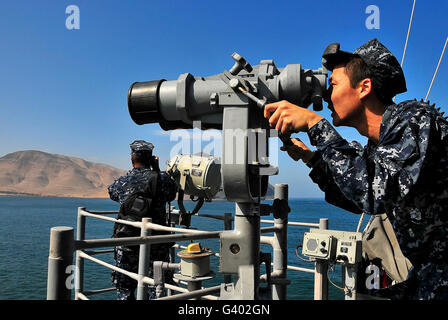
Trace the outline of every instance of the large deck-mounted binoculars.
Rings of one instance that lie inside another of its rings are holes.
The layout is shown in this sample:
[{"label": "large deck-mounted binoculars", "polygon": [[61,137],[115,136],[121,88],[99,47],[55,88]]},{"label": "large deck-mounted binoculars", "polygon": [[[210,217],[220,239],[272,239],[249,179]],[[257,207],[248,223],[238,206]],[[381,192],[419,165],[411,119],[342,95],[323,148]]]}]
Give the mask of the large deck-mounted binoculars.
[{"label": "large deck-mounted binoculars", "polygon": [[[136,124],[158,123],[165,130],[194,128],[195,122],[200,124],[200,129],[223,129],[222,176],[224,191],[228,200],[238,202],[259,202],[265,196],[268,185],[268,176],[278,172],[269,165],[268,152],[268,138],[278,134],[268,126],[270,125],[263,115],[263,109],[266,104],[281,100],[286,100],[302,107],[308,107],[312,104],[315,111],[322,111],[322,100],[326,93],[327,71],[324,67],[315,70],[302,68],[301,64],[290,64],[283,68],[277,68],[272,60],[262,60],[259,65],[252,66],[236,52],[232,56],[235,62],[232,68],[216,75],[205,77],[196,77],[189,73],[181,74],[177,80],[168,81],[160,80],[132,83],[128,93],[128,105],[130,116]],[[289,142],[287,138],[280,136],[284,143]]]},{"label": "large deck-mounted binoculars", "polygon": [[[167,81],[165,79],[145,82],[136,82],[131,85],[128,94],[128,106],[130,115],[134,122],[138,124],[159,123],[162,129],[169,130],[181,128],[192,128],[194,121],[200,121],[204,128],[222,129],[224,108],[236,98],[247,102],[247,96],[237,88],[241,87],[260,100],[266,103],[285,100],[305,108],[312,104],[315,111],[322,111],[322,98],[326,88],[327,71],[322,68],[316,70],[302,69],[301,64],[291,64],[283,68],[277,68],[272,60],[262,60],[259,65],[253,67],[242,57],[236,53],[231,56],[236,62],[231,69],[220,74],[207,77],[195,77],[189,73],[181,74],[177,80]],[[239,87],[231,87],[231,79],[238,79]]]}]

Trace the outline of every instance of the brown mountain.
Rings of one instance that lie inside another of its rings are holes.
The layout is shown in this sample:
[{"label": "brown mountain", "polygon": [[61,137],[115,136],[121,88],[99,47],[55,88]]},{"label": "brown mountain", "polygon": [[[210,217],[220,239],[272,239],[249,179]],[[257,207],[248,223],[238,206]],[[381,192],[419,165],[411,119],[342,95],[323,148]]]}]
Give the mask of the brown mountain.
[{"label": "brown mountain", "polygon": [[55,154],[51,154],[39,151],[30,150],[28,151],[19,151],[8,154],[0,158],[0,194],[17,195],[55,196],[64,197],[108,198],[107,186],[111,184],[115,179],[127,172],[105,164],[91,162],[78,158]]}]

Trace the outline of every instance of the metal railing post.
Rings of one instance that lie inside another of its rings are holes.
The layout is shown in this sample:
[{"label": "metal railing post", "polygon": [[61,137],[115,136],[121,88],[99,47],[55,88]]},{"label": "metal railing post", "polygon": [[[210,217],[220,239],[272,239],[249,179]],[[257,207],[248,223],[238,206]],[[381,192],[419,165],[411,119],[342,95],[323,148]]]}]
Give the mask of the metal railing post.
[{"label": "metal railing post", "polygon": [[[315,265],[314,288],[314,300],[328,300],[328,278],[327,274],[328,268],[328,262],[324,260],[316,259]],[[321,218],[319,221],[319,229],[328,230],[329,226],[328,218]]]},{"label": "metal railing post", "polygon": [[[287,279],[287,263],[288,255],[287,257],[288,239],[288,211],[280,212],[278,217],[274,217],[274,226],[279,229],[274,233],[273,246],[273,272],[276,276],[277,279]],[[273,284],[272,289],[272,300],[286,300],[287,294],[287,286],[285,282],[280,283],[282,284]],[[288,184],[276,184],[274,191],[274,199],[284,200],[288,201]]]},{"label": "metal railing post", "polygon": [[74,246],[74,229],[71,227],[57,226],[59,227],[52,227],[50,233],[50,243],[48,265],[47,292],[47,300],[71,300],[71,291],[72,287],[71,280]]},{"label": "metal railing post", "polygon": [[[84,285],[83,287],[84,279],[84,259],[80,255],[78,250],[76,251],[75,274],[75,300],[79,300],[78,294],[84,290]],[[85,240],[85,227],[86,217],[82,213],[85,209],[85,207],[78,207],[77,223],[76,240]]]},{"label": "metal railing post", "polygon": [[[169,248],[169,262],[171,263],[175,263],[175,247],[173,246]],[[174,292],[170,289],[166,289],[166,294],[167,296],[171,296],[173,293]],[[171,221],[170,223],[170,227],[175,227],[175,222]],[[173,233],[174,232],[170,233],[173,234]]]},{"label": "metal railing post", "polygon": [[[149,276],[150,258],[150,252],[151,244],[141,244],[139,252],[139,260],[138,273],[139,277],[137,289],[137,300],[148,300],[148,285],[143,282],[142,277]],[[147,223],[153,220],[150,218],[143,218],[142,221],[141,236],[143,237],[151,235],[152,230],[145,227]]]}]

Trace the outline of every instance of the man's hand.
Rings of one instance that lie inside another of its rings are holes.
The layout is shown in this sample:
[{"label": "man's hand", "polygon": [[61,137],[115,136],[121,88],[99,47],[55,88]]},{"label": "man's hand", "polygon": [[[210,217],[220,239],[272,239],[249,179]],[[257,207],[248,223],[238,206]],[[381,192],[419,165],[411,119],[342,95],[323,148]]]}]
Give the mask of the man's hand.
[{"label": "man's hand", "polygon": [[314,153],[299,139],[297,138],[292,138],[291,141],[292,141],[294,145],[283,146],[279,149],[286,152],[287,150],[288,155],[295,161],[301,160],[306,163],[311,159]]},{"label": "man's hand", "polygon": [[285,134],[296,132],[307,132],[312,126],[323,118],[323,117],[307,109],[295,105],[284,100],[279,102],[268,104],[265,106],[264,113],[264,117],[269,120],[270,126]]}]

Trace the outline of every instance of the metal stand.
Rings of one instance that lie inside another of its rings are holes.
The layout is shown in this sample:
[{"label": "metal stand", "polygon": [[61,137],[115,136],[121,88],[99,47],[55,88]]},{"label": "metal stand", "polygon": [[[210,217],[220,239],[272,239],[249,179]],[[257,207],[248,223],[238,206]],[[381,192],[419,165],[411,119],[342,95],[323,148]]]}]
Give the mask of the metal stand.
[{"label": "metal stand", "polygon": [[[274,226],[280,231],[276,231],[274,235],[273,248],[273,272],[270,276],[280,283],[272,285],[272,300],[286,300],[287,294],[287,286],[286,282],[287,276],[287,263],[288,257],[287,253],[288,243],[288,211],[278,212],[278,216],[274,216]],[[274,198],[283,201],[288,201],[288,184],[276,184],[274,191]]]},{"label": "metal stand", "polygon": [[[203,289],[202,288],[202,281],[213,279],[216,276],[212,270],[208,275],[205,276],[192,278],[192,277],[185,276],[179,273],[174,274],[174,278],[187,282],[187,288],[189,292],[190,292]],[[197,300],[197,298],[193,298],[191,299]]]},{"label": "metal stand", "polygon": [[357,273],[358,265],[356,264],[354,265],[347,265],[343,266],[342,270],[343,274],[343,281],[345,285],[345,300],[357,300]]},{"label": "metal stand", "polygon": [[260,226],[259,205],[255,204],[241,203],[236,203],[235,222],[235,232],[244,236],[244,240],[240,243],[245,245],[240,249],[245,258],[246,263],[241,266],[238,271],[238,278],[235,283],[240,295],[240,299],[247,300],[257,300],[259,296],[258,290],[259,286],[260,270],[259,258],[260,250]]}]

